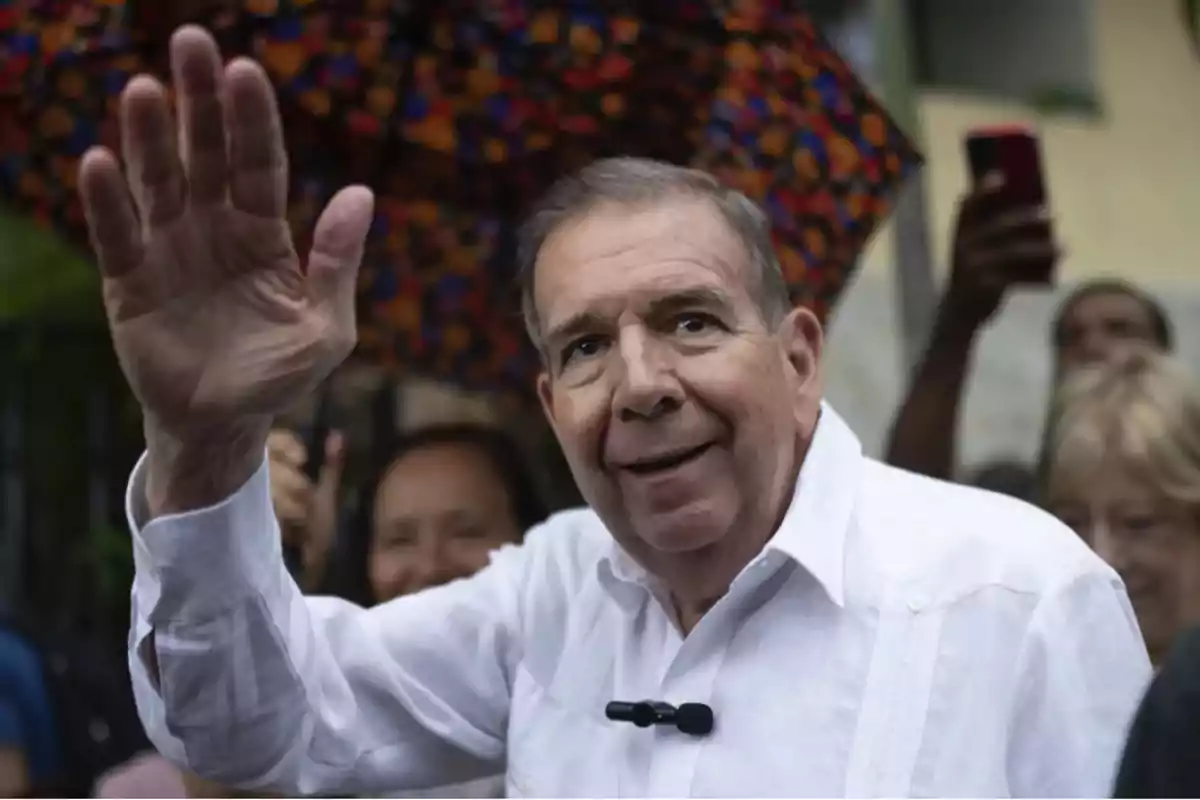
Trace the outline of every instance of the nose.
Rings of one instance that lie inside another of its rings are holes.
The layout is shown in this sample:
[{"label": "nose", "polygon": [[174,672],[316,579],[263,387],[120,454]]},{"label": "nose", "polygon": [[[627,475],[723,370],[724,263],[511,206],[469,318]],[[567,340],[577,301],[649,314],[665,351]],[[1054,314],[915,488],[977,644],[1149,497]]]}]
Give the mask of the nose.
[{"label": "nose", "polygon": [[671,366],[669,354],[664,351],[665,347],[641,330],[630,330],[622,333],[619,345],[619,355],[623,368],[619,384],[613,398],[613,410],[616,417],[623,421],[652,421],[678,410],[683,404],[683,390]]},{"label": "nose", "polygon": [[417,590],[439,586],[449,582],[459,576],[456,571],[454,561],[443,544],[443,538],[435,531],[427,531],[421,538],[421,546],[413,553],[412,572]]}]

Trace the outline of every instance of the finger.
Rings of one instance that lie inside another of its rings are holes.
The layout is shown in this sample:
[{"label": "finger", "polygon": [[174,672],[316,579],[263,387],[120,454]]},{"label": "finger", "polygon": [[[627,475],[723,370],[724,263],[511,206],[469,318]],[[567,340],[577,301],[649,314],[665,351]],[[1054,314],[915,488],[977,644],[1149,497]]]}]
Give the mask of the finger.
[{"label": "finger", "polygon": [[1008,241],[1025,240],[1046,243],[1051,242],[1053,238],[1052,223],[1045,214],[1037,211],[1024,211],[998,216],[994,219],[982,223],[963,233],[959,244],[966,247],[985,247],[1002,244]]},{"label": "finger", "polygon": [[224,78],[221,57],[217,44],[208,32],[196,26],[184,26],[173,35],[170,48],[171,66],[178,100],[180,144],[191,200],[194,204],[207,205],[222,202],[227,196],[228,158],[223,107],[221,97]]},{"label": "finger", "polygon": [[121,96],[120,111],[122,149],[132,194],[139,210],[143,226],[147,228],[161,227],[179,218],[185,209],[186,187],[167,99],[163,86],[151,76],[139,75],[130,81]]},{"label": "finger", "polygon": [[959,216],[963,219],[970,219],[984,213],[985,209],[999,202],[1002,196],[1005,183],[1002,173],[992,172],[987,174],[966,194],[961,198],[959,206]]},{"label": "finger", "polygon": [[276,517],[280,522],[287,541],[298,540],[294,543],[300,543],[305,537],[304,533],[309,513],[307,504],[299,502],[294,498],[286,497],[274,500],[274,508]]},{"label": "finger", "polygon": [[251,59],[239,58],[232,62],[225,70],[226,114],[229,143],[229,178],[231,198],[234,206],[247,213],[266,218],[283,218],[286,210],[287,192],[287,158],[279,112],[273,88],[263,68]]},{"label": "finger", "polygon": [[102,272],[107,278],[119,277],[136,267],[142,261],[143,247],[139,221],[133,207],[127,185],[116,158],[108,149],[92,148],[83,157],[79,170],[79,191],[92,245]]},{"label": "finger", "polygon": [[295,469],[301,468],[307,459],[307,449],[304,444],[296,434],[287,430],[275,430],[270,433],[268,439],[268,454],[273,463],[277,463]]},{"label": "finger", "polygon": [[361,186],[352,186],[343,189],[333,198],[322,213],[316,225],[307,271],[311,294],[317,304],[326,310],[338,329],[351,335],[355,329],[355,300],[357,275],[363,256],[374,213],[374,196],[370,190]]},{"label": "finger", "polygon": [[325,458],[318,484],[318,491],[327,494],[336,494],[340,484],[345,458],[345,445],[344,438],[341,433],[334,431],[327,437],[325,445]]},{"label": "finger", "polygon": [[1061,250],[1051,243],[1043,242],[1020,242],[1001,247],[977,252],[972,258],[973,268],[981,275],[990,276],[998,283],[1006,283],[1029,276],[1046,274],[1060,258]]}]

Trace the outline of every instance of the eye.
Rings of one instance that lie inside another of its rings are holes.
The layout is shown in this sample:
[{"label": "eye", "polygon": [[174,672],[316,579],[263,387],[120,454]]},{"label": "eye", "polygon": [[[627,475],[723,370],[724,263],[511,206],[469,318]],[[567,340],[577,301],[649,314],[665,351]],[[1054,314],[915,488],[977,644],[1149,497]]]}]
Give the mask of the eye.
[{"label": "eye", "polygon": [[1087,516],[1086,512],[1069,506],[1058,506],[1051,504],[1047,509],[1062,523],[1076,532],[1082,535],[1087,525]]},{"label": "eye", "polygon": [[410,531],[392,531],[394,532],[386,533],[377,539],[377,545],[379,549],[386,550],[406,548],[416,545],[416,534]]},{"label": "eye", "polygon": [[574,340],[561,350],[560,359],[561,366],[565,366],[572,362],[581,358],[588,358],[601,353],[604,344],[602,337],[595,335],[588,335]]},{"label": "eye", "polygon": [[674,320],[677,332],[684,335],[694,335],[706,333],[721,327],[716,319],[710,315],[696,312],[689,312],[677,316]]},{"label": "eye", "polygon": [[1085,533],[1086,523],[1082,516],[1075,515],[1059,514],[1059,518],[1062,523],[1084,538],[1086,538]]},{"label": "eye", "polygon": [[1158,523],[1157,517],[1151,514],[1129,514],[1122,519],[1122,523],[1126,530],[1133,532],[1142,532],[1154,528]]},{"label": "eye", "polygon": [[452,532],[452,536],[457,539],[464,540],[476,540],[486,538],[488,532],[481,526],[468,524],[464,524],[455,527]]}]

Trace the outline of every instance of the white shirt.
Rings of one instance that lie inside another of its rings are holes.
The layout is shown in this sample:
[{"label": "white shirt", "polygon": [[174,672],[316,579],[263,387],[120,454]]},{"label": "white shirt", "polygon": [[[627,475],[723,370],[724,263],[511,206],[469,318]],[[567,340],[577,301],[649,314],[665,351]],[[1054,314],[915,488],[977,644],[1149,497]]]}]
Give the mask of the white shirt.
[{"label": "white shirt", "polygon": [[[140,529],[143,470],[136,468],[128,491],[136,559],[130,660],[141,716],[155,745],[182,766],[226,784],[312,793],[367,794],[434,786],[507,767],[508,796],[1108,796],[1127,725],[1150,678],[1150,665],[1120,579],[1064,526],[1035,508],[1004,497],[919,477],[869,460],[845,423],[826,407],[780,531],[686,639],[680,636],[651,579],[618,548],[592,510],[564,512],[530,532],[523,547],[507,547],[477,576],[365,610],[335,599],[303,597],[284,568],[265,467],[231,498],[212,508],[152,521]],[[717,717],[713,734],[699,739],[666,727],[644,729],[605,720],[604,706],[611,700],[708,703]]]}]

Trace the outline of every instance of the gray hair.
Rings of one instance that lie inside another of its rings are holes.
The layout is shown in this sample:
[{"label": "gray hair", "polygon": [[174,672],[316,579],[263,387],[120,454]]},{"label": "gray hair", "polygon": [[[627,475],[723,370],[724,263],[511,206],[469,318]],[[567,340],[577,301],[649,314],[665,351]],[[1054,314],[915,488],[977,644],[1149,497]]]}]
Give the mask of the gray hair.
[{"label": "gray hair", "polygon": [[577,172],[558,180],[540,199],[519,232],[517,252],[522,309],[527,330],[534,344],[541,350],[541,327],[534,299],[535,267],[538,256],[547,239],[563,225],[577,219],[599,205],[609,203],[630,206],[653,204],[672,197],[693,197],[709,201],[742,243],[755,269],[758,284],[755,288],[763,318],[772,326],[778,324],[791,308],[790,294],[772,242],[770,224],[764,212],[743,193],[723,185],[709,173],[646,158],[620,157],[595,161]]}]

